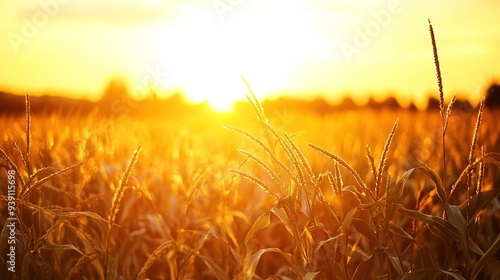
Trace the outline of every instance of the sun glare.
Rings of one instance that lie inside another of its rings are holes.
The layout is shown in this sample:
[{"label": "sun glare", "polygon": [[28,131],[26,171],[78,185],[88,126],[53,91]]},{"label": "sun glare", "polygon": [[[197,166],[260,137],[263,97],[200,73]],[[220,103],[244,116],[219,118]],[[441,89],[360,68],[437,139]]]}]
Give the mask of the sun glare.
[{"label": "sun glare", "polygon": [[[300,50],[309,49],[311,44],[306,40],[300,40],[293,34],[301,27],[293,20],[300,17],[299,11],[289,10],[287,16],[282,15],[281,20],[286,22],[274,26],[275,17],[271,13],[261,17],[258,23],[243,14],[227,22],[211,19],[207,13],[195,10],[186,11],[174,30],[169,30],[165,37],[160,38],[162,48],[158,48],[158,52],[163,58],[163,64],[168,66],[170,75],[168,83],[172,83],[181,88],[187,98],[195,103],[207,101],[215,111],[229,111],[236,100],[244,100],[248,91],[240,76],[245,76],[259,98],[283,90],[288,81],[287,76],[296,65],[289,59],[293,57],[307,61]],[[267,38],[266,45],[262,43],[261,37]],[[296,24],[291,29],[287,23]],[[199,21],[205,23],[200,26]],[[276,38],[275,34],[282,34]],[[314,53],[313,49],[307,53]],[[199,20],[187,20],[193,18]]]},{"label": "sun glare", "polygon": [[183,69],[176,73],[174,78],[179,83],[187,98],[191,101],[197,103],[207,101],[215,111],[227,111],[231,109],[234,101],[244,99],[245,88],[238,71],[233,67],[228,67],[228,60],[212,61],[207,57],[203,58],[199,57],[197,61],[184,60]]},{"label": "sun glare", "polygon": [[[182,83],[184,84],[183,88],[187,97],[192,101],[197,103],[207,101],[214,110],[223,112],[231,110],[235,101],[244,99],[244,94],[243,83],[239,77],[235,77],[235,75],[224,75],[220,76],[214,75],[215,76],[191,73],[190,79],[197,80],[197,83],[187,84],[189,83]],[[238,86],[238,82],[242,84]]]},{"label": "sun glare", "polygon": [[212,109],[218,112],[227,112],[233,110],[234,100],[224,99],[220,99],[218,100],[214,100],[208,101]]}]

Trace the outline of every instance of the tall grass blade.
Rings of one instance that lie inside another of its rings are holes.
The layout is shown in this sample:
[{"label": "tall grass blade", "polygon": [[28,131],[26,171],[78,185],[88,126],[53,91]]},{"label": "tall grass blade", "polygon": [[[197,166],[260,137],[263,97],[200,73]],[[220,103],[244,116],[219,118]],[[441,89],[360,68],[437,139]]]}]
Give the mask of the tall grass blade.
[{"label": "tall grass blade", "polygon": [[449,123],[449,118],[451,115],[452,109],[454,104],[456,100],[456,96],[454,95],[451,100],[447,107],[444,123],[443,134],[445,134]]},{"label": "tall grass blade", "polygon": [[341,173],[340,168],[340,166],[338,162],[334,162],[334,177],[335,187],[336,185],[335,193],[341,197],[342,197],[342,191],[344,187],[344,183],[343,182]]},{"label": "tall grass blade", "polygon": [[109,216],[108,215],[109,227],[111,228],[113,223],[115,222],[117,212],[119,211],[119,205],[123,196],[126,186],[128,186],[128,182],[133,169],[138,159],[140,152],[142,148],[140,145],[135,151],[132,157],[129,162],[125,172],[120,181],[119,187],[115,191],[112,202],[111,206],[111,210]]},{"label": "tall grass blade", "polygon": [[279,175],[273,170],[264,162],[254,155],[245,151],[242,150],[238,150],[240,153],[249,158],[253,160],[267,172],[271,178],[276,184],[278,186],[282,185],[280,183]]},{"label": "tall grass blade", "polygon": [[376,184],[379,188],[382,184],[383,173],[385,169],[387,160],[388,159],[388,155],[392,141],[394,137],[398,124],[398,120],[396,120],[393,126],[384,146],[380,161],[377,169],[378,171],[377,178],[377,182]]},{"label": "tall grass blade", "polygon": [[26,97],[26,154],[26,158],[28,177],[32,176],[31,175],[31,165],[30,161],[31,149],[31,118],[30,99],[28,94],[27,91],[25,95]]},{"label": "tall grass blade", "polygon": [[18,153],[23,165],[27,170],[28,165],[27,161],[27,157],[25,157],[20,147],[19,146],[18,142],[13,142],[14,150]]},{"label": "tall grass blade", "polygon": [[356,181],[358,185],[361,189],[360,193],[369,193],[371,196],[372,200],[375,200],[375,197],[373,193],[367,187],[365,183],[361,178],[358,172],[344,160],[336,155],[323,148],[311,143],[307,143],[309,146],[325,155],[331,159],[337,162],[351,173]]},{"label": "tall grass blade", "polygon": [[257,116],[262,120],[266,119],[265,118],[264,108],[263,110],[263,108],[249,84],[243,76],[241,76],[241,78],[246,86],[250,93],[250,97],[247,96],[247,99],[254,109]]},{"label": "tall grass blade", "polygon": [[305,179],[304,173],[301,167],[299,157],[293,149],[292,144],[290,144],[287,138],[283,138],[283,140],[281,137],[277,136],[281,147],[286,153],[290,161],[294,167],[298,175],[298,178],[294,176],[292,177],[302,188],[306,188],[307,184],[306,180]]},{"label": "tall grass blade", "polygon": [[475,160],[472,164],[467,165],[467,166],[462,172],[451,188],[450,197],[454,192],[457,186],[467,175],[472,170],[478,165],[482,162],[486,161],[486,160],[490,161],[498,167],[500,168],[500,153],[488,152],[483,155],[479,158]]},{"label": "tall grass blade", "polygon": [[147,279],[147,272],[150,267],[166,252],[171,250],[175,248],[175,243],[171,240],[165,242],[158,246],[148,258],[136,277],[137,280],[142,280]]},{"label": "tall grass blade", "polygon": [[[484,185],[485,173],[485,165],[484,161],[481,161],[479,164],[479,168],[478,179],[476,188],[475,193],[477,194],[481,193]],[[484,145],[481,149],[481,157],[484,158],[485,154],[485,149]]]},{"label": "tall grass blade", "polygon": [[[479,133],[480,128],[482,121],[483,111],[484,107],[485,99],[483,98],[480,103],[479,109],[474,129],[471,145],[470,152],[469,150],[468,162],[469,164],[473,164],[476,158],[475,155],[475,150],[476,150]],[[472,178],[473,170],[471,170],[468,174],[466,183],[469,188],[472,183]],[[470,191],[469,194],[470,196]]]},{"label": "tall grass blade", "polygon": [[78,167],[82,165],[84,163],[80,163],[73,165],[60,170],[45,177],[36,181],[32,184],[27,186],[19,196],[20,199],[23,199],[29,194],[32,189],[36,189],[39,186],[48,181],[61,174],[70,170]]},{"label": "tall grass blade", "polygon": [[377,166],[375,165],[375,161],[370,147],[368,146],[370,145],[366,145],[366,156],[369,162],[372,174],[374,178],[375,186],[375,192],[377,200],[378,200],[379,197],[380,187],[378,184],[378,175]]},{"label": "tall grass blade", "polygon": [[279,200],[279,196],[265,183],[263,181],[256,177],[247,173],[238,170],[232,169],[230,169],[228,170],[239,175],[253,182],[259,186],[265,192],[273,196]]},{"label": "tall grass blade", "polygon": [[430,19],[428,21],[429,25],[429,29],[431,38],[432,46],[433,48],[434,62],[436,69],[436,73],[438,85],[439,93],[439,103],[441,116],[443,121],[445,120],[444,111],[444,96],[442,79],[440,66],[439,61],[437,48],[434,31]]},{"label": "tall grass blade", "polygon": [[295,153],[298,158],[299,159],[302,166],[307,173],[310,180],[313,184],[316,180],[315,176],[310,165],[308,160],[307,160],[302,152],[298,147],[293,141],[289,135],[285,132],[284,135],[292,149]]},{"label": "tall grass blade", "polygon": [[[473,135],[472,140],[471,146],[468,159],[469,165],[473,164],[475,160],[475,152],[477,145],[479,131],[482,120],[483,111],[485,99],[483,98],[481,101],[477,117]],[[471,192],[472,184],[472,180],[474,169],[472,169],[468,172],[466,181],[467,189],[467,205],[466,220],[470,221],[470,217],[471,213],[469,212],[470,208],[470,202],[472,195],[472,190]],[[484,163],[481,161],[479,165],[478,180],[476,186],[476,193],[480,193],[477,190],[481,189],[483,184],[484,176]],[[484,156],[484,148],[481,151],[481,156]],[[467,232],[469,232],[469,222],[467,224]]]},{"label": "tall grass blade", "polygon": [[257,144],[266,154],[273,162],[275,164],[279,166],[285,170],[289,175],[292,175],[292,173],[286,164],[279,160],[274,152],[258,138],[247,132],[237,128],[224,126],[226,127],[225,128],[232,130],[241,134],[245,136]]},{"label": "tall grass blade", "polygon": [[[95,253],[91,253],[89,254],[85,254],[80,257],[76,263],[71,269],[70,271],[65,278],[65,280],[69,280],[74,279],[77,275],[77,273],[81,270],[83,265],[87,263],[92,262],[97,259],[97,254]],[[98,269],[98,273],[101,278],[104,278],[104,274],[102,273],[102,269],[100,272]]]},{"label": "tall grass blade", "polygon": [[[16,177],[21,181],[22,185],[22,187],[25,186],[25,182],[21,175],[17,166],[13,161],[7,154],[5,151],[0,148],[0,157],[6,162],[9,169],[13,169],[16,173]],[[23,191],[21,187],[19,190],[19,194],[20,193]]]}]

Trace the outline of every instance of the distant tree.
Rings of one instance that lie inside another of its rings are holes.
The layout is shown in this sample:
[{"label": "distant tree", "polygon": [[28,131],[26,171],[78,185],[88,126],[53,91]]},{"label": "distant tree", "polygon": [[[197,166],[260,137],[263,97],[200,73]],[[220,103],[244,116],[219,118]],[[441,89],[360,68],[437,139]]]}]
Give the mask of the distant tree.
[{"label": "distant tree", "polygon": [[390,96],[380,103],[380,105],[384,108],[388,109],[395,110],[400,108],[400,105],[398,101],[394,96]]},{"label": "distant tree", "polygon": [[488,89],[486,93],[485,106],[492,108],[493,107],[500,107],[500,84],[494,83],[488,88]]},{"label": "distant tree", "polygon": [[381,104],[378,102],[372,97],[370,97],[366,105],[364,106],[371,109],[379,109],[381,108]]},{"label": "distant tree", "polygon": [[129,95],[128,88],[126,83],[122,78],[118,78],[117,77],[110,79],[110,80],[105,90],[101,99],[102,102],[107,103],[111,102],[114,100],[119,100],[123,98],[127,98]]},{"label": "distant tree", "polygon": [[[186,110],[187,106],[186,102],[182,93],[180,92],[176,92],[176,93],[167,98],[164,103],[164,110],[170,113],[171,114],[178,114],[183,111]],[[157,103],[155,102],[157,101],[153,100],[151,101]]]},{"label": "distant tree", "polygon": [[342,109],[353,109],[357,107],[357,105],[351,97],[348,96],[343,99],[344,100],[340,103],[339,107]]},{"label": "distant tree", "polygon": [[183,94],[180,92],[176,92],[166,99],[166,102],[173,106],[177,106],[181,107],[185,105],[186,102],[185,101]]},{"label": "distant tree", "polygon": [[461,111],[463,112],[464,111],[468,112],[473,111],[473,107],[469,101],[470,100],[464,99],[457,99],[454,104],[453,107],[454,110]]},{"label": "distant tree", "polygon": [[103,93],[101,100],[99,102],[99,107],[102,112],[108,115],[112,115],[116,117],[122,117],[130,114],[132,108],[137,107],[137,103],[129,98],[129,93],[127,85],[125,81],[121,78],[111,78],[106,88]]},{"label": "distant tree", "polygon": [[24,103],[24,96],[16,95],[8,93],[2,92],[0,92],[0,115],[17,114],[21,115],[24,114],[25,110]]},{"label": "distant tree", "polygon": [[427,110],[439,110],[440,104],[439,100],[435,97],[431,96],[432,97],[429,97],[427,104]]},{"label": "distant tree", "polygon": [[322,98],[317,98],[312,101],[311,102],[311,110],[321,115],[323,115],[327,113],[332,110],[332,106]]},{"label": "distant tree", "polygon": [[418,109],[414,102],[412,101],[407,108],[408,110],[413,111],[418,111]]}]

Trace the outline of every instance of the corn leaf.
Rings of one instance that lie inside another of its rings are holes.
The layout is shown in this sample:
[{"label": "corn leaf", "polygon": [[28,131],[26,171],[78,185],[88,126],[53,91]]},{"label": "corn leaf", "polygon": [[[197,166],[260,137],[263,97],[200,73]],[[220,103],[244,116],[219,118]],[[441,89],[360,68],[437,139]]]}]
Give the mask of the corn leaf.
[{"label": "corn leaf", "polygon": [[472,275],[471,279],[476,279],[479,273],[487,263],[487,262],[500,248],[500,234],[498,234],[492,244],[484,254],[479,260],[473,269],[472,273],[470,274]]},{"label": "corn leaf", "polygon": [[468,238],[467,229],[467,223],[464,217],[461,213],[458,207],[459,206],[445,204],[448,220],[458,231],[458,241],[461,245],[465,255],[466,256],[468,257],[469,255],[467,243]]},{"label": "corn leaf", "polygon": [[318,272],[307,272],[304,278],[304,280],[313,280],[320,274],[319,270]]},{"label": "corn leaf", "polygon": [[401,177],[396,184],[391,190],[391,195],[388,195],[388,199],[387,203],[388,207],[387,218],[388,221],[392,220],[395,211],[395,207],[394,207],[398,202],[402,194],[405,185],[409,177],[413,172],[416,169],[414,168],[407,170]]},{"label": "corn leaf", "polygon": [[261,215],[257,218],[248,232],[246,237],[245,239],[245,243],[248,243],[251,238],[253,238],[253,237],[258,230],[268,227],[270,223],[270,213],[271,212],[267,211]]},{"label": "corn leaf", "polygon": [[392,266],[397,272],[399,277],[403,276],[404,274],[404,273],[401,262],[398,258],[392,255],[387,251],[384,251],[387,255],[390,262]]},{"label": "corn leaf", "polygon": [[302,266],[299,261],[298,261],[290,254],[282,251],[278,248],[266,248],[260,250],[255,253],[250,257],[245,265],[244,271],[245,275],[245,279],[254,279],[255,271],[262,255],[269,252],[279,253],[287,262],[293,272],[301,278],[303,278],[306,274],[305,270]]},{"label": "corn leaf", "polygon": [[342,226],[346,232],[349,228],[350,228],[351,224],[355,214],[356,214],[357,208],[353,208],[348,212],[344,218],[343,223],[342,221]]},{"label": "corn leaf", "polygon": [[411,240],[413,240],[413,237],[404,230],[401,228],[391,224],[389,224],[389,232],[390,232],[398,236]]},{"label": "corn leaf", "polygon": [[356,230],[375,244],[380,244],[375,232],[366,221],[360,219],[354,218],[352,221],[352,225],[354,226]]},{"label": "corn leaf", "polygon": [[288,218],[286,214],[281,208],[277,207],[273,207],[271,210],[282,222],[285,227],[292,236],[294,236],[293,230],[292,228],[290,219]]},{"label": "corn leaf", "polygon": [[437,271],[437,269],[433,268],[426,268],[424,269],[417,270],[406,274],[405,276],[400,279],[403,280],[418,280],[429,279],[430,276],[431,278],[431,275],[435,275]]},{"label": "corn leaf", "polygon": [[500,189],[493,189],[491,190],[487,190],[473,196],[470,200],[469,207],[467,205],[467,201],[464,201],[460,206],[460,211],[464,217],[468,214],[466,213],[469,212],[469,223],[472,222],[479,213],[487,208],[496,196],[497,197],[500,193]]},{"label": "corn leaf", "polygon": [[425,214],[416,210],[407,209],[401,206],[397,206],[397,211],[402,214],[420,221],[425,223],[434,228],[434,229],[438,229],[448,236],[450,236],[456,240],[459,238],[458,229],[447,221],[439,217]]},{"label": "corn leaf", "polygon": [[419,249],[418,247],[418,251],[420,258],[422,266],[423,267],[427,268],[431,267],[432,268],[436,268],[437,266],[431,253],[428,249],[420,247]]},{"label": "corn leaf", "polygon": [[351,280],[359,280],[372,279],[371,274],[372,273],[376,254],[373,254],[370,258],[359,264],[355,271],[353,276],[352,276]]},{"label": "corn leaf", "polygon": [[422,166],[424,167],[419,167],[417,168],[421,171],[435,183],[437,191],[438,196],[443,202],[446,201],[445,190],[442,184],[441,178],[439,176],[435,171],[430,168],[426,166]]}]

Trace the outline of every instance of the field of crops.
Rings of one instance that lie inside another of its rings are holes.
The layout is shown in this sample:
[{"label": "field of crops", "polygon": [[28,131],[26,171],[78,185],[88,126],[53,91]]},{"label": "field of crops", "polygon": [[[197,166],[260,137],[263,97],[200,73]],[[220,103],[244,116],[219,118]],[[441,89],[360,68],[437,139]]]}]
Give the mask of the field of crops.
[{"label": "field of crops", "polygon": [[62,117],[55,115],[27,115],[23,117],[2,117],[1,162],[0,169],[2,279],[8,277],[9,243],[7,182],[12,178],[16,183],[15,269],[19,279],[373,279],[493,279],[500,277],[499,263],[500,231],[499,171],[500,128],[497,124],[498,111],[451,111],[446,132],[444,158],[441,111],[428,112],[355,110],[335,112],[325,115],[267,112],[251,96],[246,110],[232,113],[193,116],[189,118],[124,118],[116,120],[95,115]]}]

